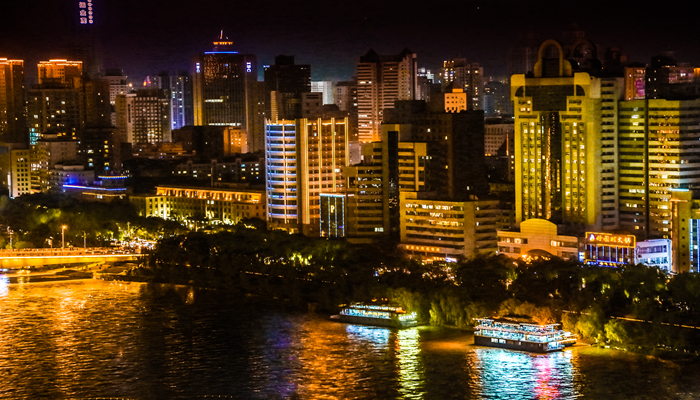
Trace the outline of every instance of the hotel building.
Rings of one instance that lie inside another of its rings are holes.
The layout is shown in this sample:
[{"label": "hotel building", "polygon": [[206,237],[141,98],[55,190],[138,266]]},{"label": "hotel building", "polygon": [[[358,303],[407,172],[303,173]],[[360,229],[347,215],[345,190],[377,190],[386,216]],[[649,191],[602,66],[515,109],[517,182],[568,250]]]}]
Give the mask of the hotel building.
[{"label": "hotel building", "polygon": [[559,43],[549,39],[541,45],[533,77],[514,75],[511,81],[511,92],[515,108],[516,223],[535,217],[597,231],[616,227],[614,200],[615,196],[616,158],[616,104],[622,95],[622,79],[600,79],[583,72],[573,72],[571,65],[564,57],[564,51]]}]

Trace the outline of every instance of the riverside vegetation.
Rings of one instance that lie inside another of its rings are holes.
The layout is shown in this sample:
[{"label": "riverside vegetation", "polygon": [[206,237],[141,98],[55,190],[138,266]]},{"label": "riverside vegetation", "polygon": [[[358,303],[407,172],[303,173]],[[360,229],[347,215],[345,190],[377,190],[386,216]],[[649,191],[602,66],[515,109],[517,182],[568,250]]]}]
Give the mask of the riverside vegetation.
[{"label": "riverside vegetation", "polygon": [[341,240],[313,239],[278,231],[266,231],[263,224],[257,228],[240,224],[234,227],[207,232],[194,232],[163,239],[142,265],[130,271],[131,276],[150,281],[187,284],[284,299],[300,307],[314,302],[320,310],[335,311],[338,304],[386,297],[417,313],[419,319],[431,324],[469,329],[474,325],[473,317],[493,315],[526,315],[541,323],[561,321],[565,330],[573,331],[595,344],[646,352],[680,352],[697,354],[700,349],[700,330],[691,327],[700,325],[700,275],[687,273],[671,276],[658,269],[639,265],[611,268],[587,266],[555,258],[526,261],[511,259],[502,255],[485,255],[449,265],[426,265],[399,257],[395,243],[379,242],[369,245],[353,245]]}]

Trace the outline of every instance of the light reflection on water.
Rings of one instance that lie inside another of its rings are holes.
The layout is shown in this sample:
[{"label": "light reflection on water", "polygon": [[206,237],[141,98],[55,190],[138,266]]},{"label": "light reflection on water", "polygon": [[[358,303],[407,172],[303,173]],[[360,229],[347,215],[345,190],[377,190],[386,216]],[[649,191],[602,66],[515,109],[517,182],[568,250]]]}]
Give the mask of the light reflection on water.
[{"label": "light reflection on water", "polygon": [[486,398],[521,399],[545,399],[576,398],[578,394],[574,386],[573,377],[574,369],[571,362],[571,350],[544,354],[536,354],[496,348],[486,348],[478,347],[473,353],[473,359],[474,367],[478,375],[479,392]]},{"label": "light reflection on water", "polygon": [[399,330],[337,323],[321,315],[289,312],[256,306],[213,292],[200,292],[182,287],[167,287],[88,281],[76,283],[9,285],[4,293],[0,279],[0,398],[69,398],[120,397],[142,399],[161,399],[224,396],[245,399],[555,399],[589,398],[598,399],[687,399],[700,397],[692,373],[699,365],[681,365],[629,354],[577,348],[541,355],[472,345],[473,338],[464,332],[430,327],[422,327]]}]

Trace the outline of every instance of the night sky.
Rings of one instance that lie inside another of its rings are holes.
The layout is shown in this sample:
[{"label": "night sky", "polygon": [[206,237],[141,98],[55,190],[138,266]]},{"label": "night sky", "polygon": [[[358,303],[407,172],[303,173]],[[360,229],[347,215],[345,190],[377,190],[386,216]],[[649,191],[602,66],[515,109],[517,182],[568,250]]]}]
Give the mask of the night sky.
[{"label": "night sky", "polygon": [[[577,23],[589,39],[605,48],[611,45],[619,45],[632,61],[647,62],[652,55],[672,50],[678,60],[700,66],[700,36],[696,28],[694,3],[659,3],[654,7],[645,7],[642,2],[594,1],[527,2],[523,1],[423,1],[367,0],[345,1],[199,0],[193,1],[161,0],[95,0],[96,25],[101,29],[105,67],[121,67],[135,82],[164,70],[191,70],[192,59],[198,52],[208,50],[222,28],[238,51],[256,54],[260,66],[273,63],[276,54],[295,54],[297,63],[312,64],[312,79],[344,80],[353,75],[357,59],[371,48],[382,54],[396,54],[406,47],[417,53],[419,66],[436,70],[444,59],[460,56],[481,63],[486,76],[503,77],[507,70],[507,49],[517,41],[518,35],[530,29],[540,34],[541,39],[556,38],[572,23]],[[78,0],[6,0],[0,10],[0,57],[25,59],[29,79],[36,76],[36,62],[52,58],[67,58],[65,48],[76,24]]]}]

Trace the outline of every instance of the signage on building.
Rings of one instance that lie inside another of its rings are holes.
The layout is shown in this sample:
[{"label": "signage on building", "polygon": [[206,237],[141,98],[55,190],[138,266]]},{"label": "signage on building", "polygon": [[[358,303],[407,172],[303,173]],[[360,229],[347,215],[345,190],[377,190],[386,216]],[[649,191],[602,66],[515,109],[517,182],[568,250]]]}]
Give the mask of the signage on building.
[{"label": "signage on building", "polygon": [[93,24],[93,4],[92,0],[85,1],[78,1],[79,10],[80,24]]},{"label": "signage on building", "polygon": [[586,232],[586,244],[605,245],[615,246],[622,247],[635,247],[636,243],[636,238],[632,235],[626,235],[606,233],[590,232]]}]

